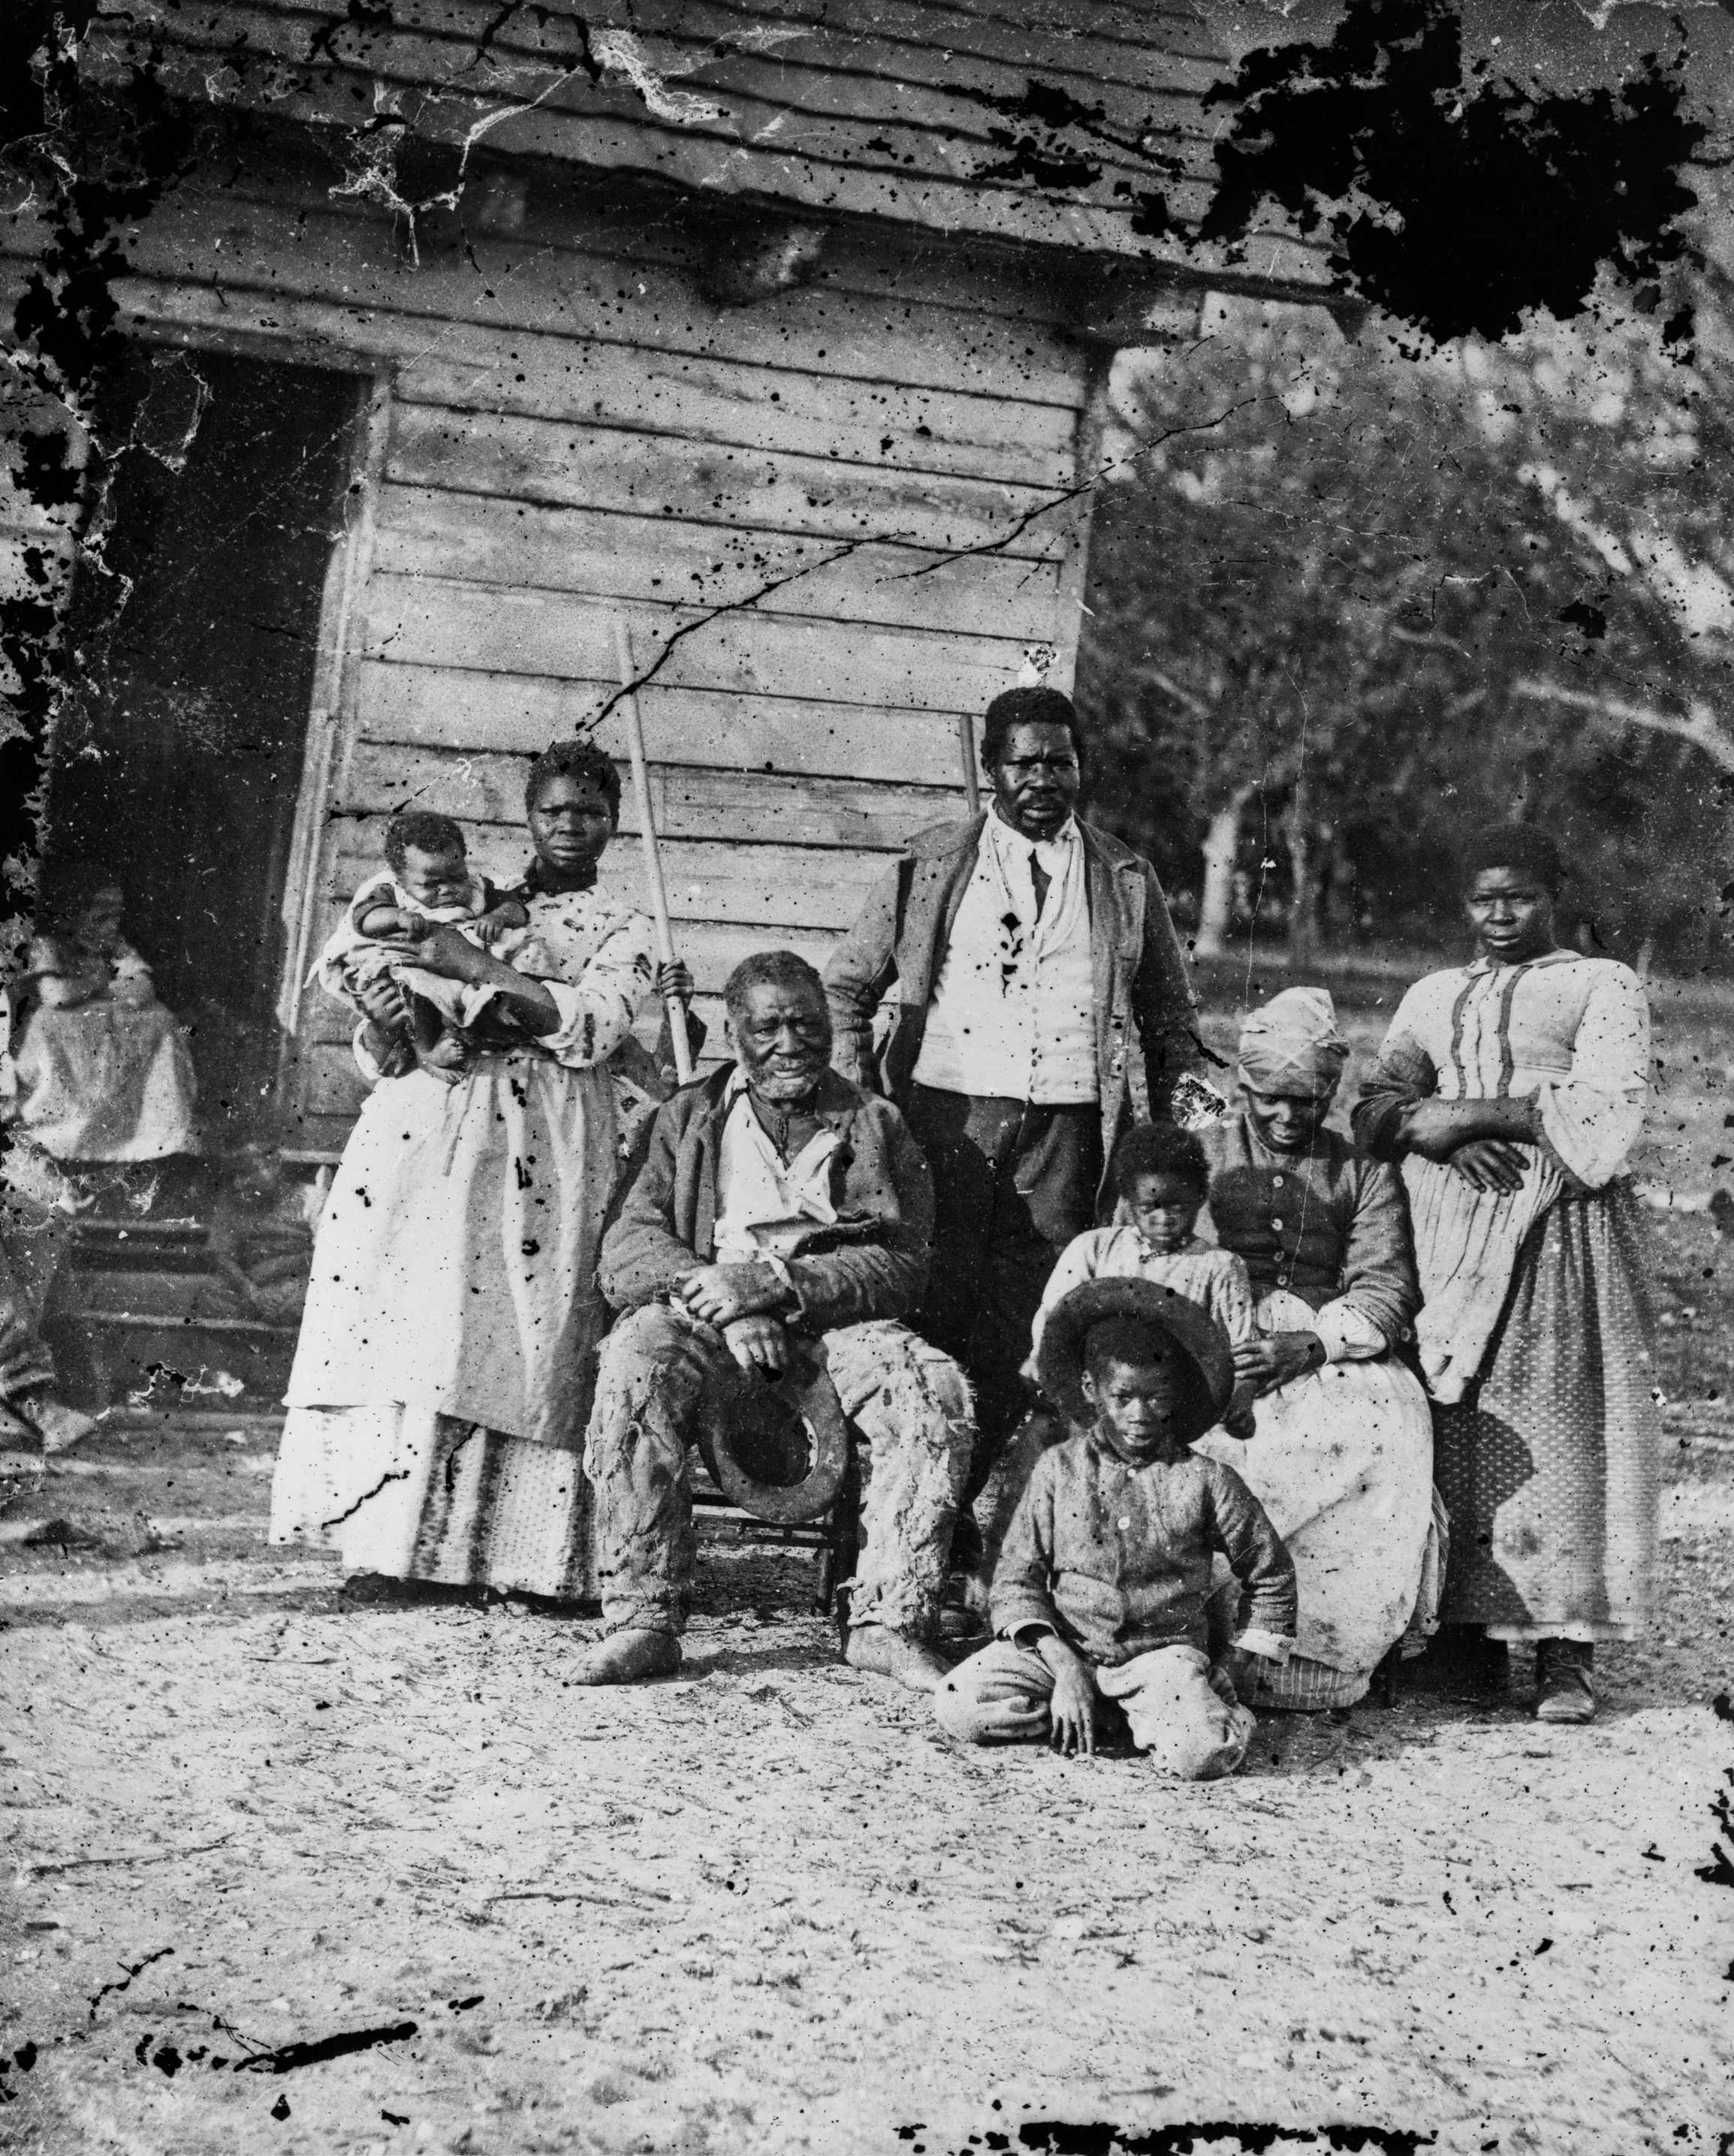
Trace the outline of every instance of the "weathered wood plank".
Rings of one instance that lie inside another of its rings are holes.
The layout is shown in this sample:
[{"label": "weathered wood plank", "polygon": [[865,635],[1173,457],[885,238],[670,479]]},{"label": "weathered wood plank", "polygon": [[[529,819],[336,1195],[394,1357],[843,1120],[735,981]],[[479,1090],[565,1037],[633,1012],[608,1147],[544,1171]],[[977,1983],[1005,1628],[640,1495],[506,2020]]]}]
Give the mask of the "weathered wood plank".
[{"label": "weathered wood plank", "polygon": [[776,613],[1030,642],[1055,640],[1061,564],[987,555],[951,559],[900,547],[862,547],[839,561],[827,542],[594,510],[528,506],[514,499],[393,485],[382,490],[374,562],[377,571],[650,603],[736,603],[775,583],[767,607]]},{"label": "weathered wood plank", "polygon": [[[646,22],[623,23],[672,90],[711,108],[684,125],[752,142],[778,116],[778,143],[796,154],[979,179],[993,172],[1028,192],[1036,184],[1006,175],[1006,107],[1017,108],[1023,88],[1011,68],[911,43],[888,48],[878,38],[812,29],[767,54],[706,33],[682,13],[644,43]],[[624,86],[594,84],[569,18],[515,16],[495,29],[480,5],[452,23],[448,8],[408,3],[394,9],[389,30],[367,18],[321,17],[316,10],[290,18],[269,49],[302,59],[316,35],[333,63],[390,78],[510,101],[541,99],[547,107],[637,118]],[[1167,80],[1131,91],[1097,80],[1087,106],[1102,119],[1075,140],[1103,170],[1153,182],[1162,176],[1144,143],[1198,173],[1209,166],[1211,131],[1196,87]],[[1219,70],[1175,62],[1172,72],[1213,82]],[[257,11],[230,10],[250,31]]]},{"label": "weathered wood plank", "polygon": [[[998,119],[991,106],[952,90],[826,65],[842,49],[830,44],[806,64],[673,38],[659,40],[654,58],[679,72],[671,83],[690,99],[680,120],[656,131],[682,138],[751,146],[774,134],[779,158],[833,163],[852,178],[868,172],[931,175],[1040,200],[1044,188],[990,136]],[[533,51],[505,34],[485,38],[480,13],[469,35],[400,28],[394,18],[338,16],[321,8],[225,5],[217,29],[162,0],[130,0],[134,40],[152,33],[197,50],[222,50],[232,70],[263,57],[272,61],[272,88],[330,92],[347,72],[457,100],[469,126],[501,108],[531,107],[544,123],[558,116],[591,129],[623,123],[644,132],[644,99],[618,70],[596,80],[588,51],[576,37],[555,51]],[[1155,136],[1165,155],[1204,176],[1209,165],[1209,131],[1194,98],[1147,93],[1146,134]],[[1149,159],[1105,129],[1089,145],[1096,170],[1155,177]],[[954,64],[967,83],[974,69],[966,59]]]},{"label": "weathered wood plank", "polygon": [[[228,294],[245,290],[329,305],[339,300],[348,315],[377,308],[406,320],[396,356],[439,359],[464,325],[577,341],[718,358],[782,370],[1076,408],[1085,357],[1044,326],[901,296],[894,290],[869,296],[825,283],[790,290],[747,309],[717,309],[701,297],[690,275],[680,269],[557,248],[535,239],[471,234],[464,245],[412,260],[384,214],[171,192],[126,239],[126,262],[134,275]],[[39,254],[41,228],[24,219],[0,222],[0,254]],[[130,278],[121,280],[121,304],[133,304]]]},{"label": "weathered wood plank", "polygon": [[844,541],[874,540],[947,552],[992,545],[1009,555],[1038,560],[1054,545],[1052,528],[1063,492],[874,469],[764,449],[735,448],[506,414],[448,413],[435,406],[405,404],[394,409],[387,478],[398,483],[508,497],[517,501],[618,511],[767,531],[809,533]]},{"label": "weathered wood plank", "polygon": [[[1228,72],[1218,40],[1191,11],[1152,9],[1141,15],[1138,38],[1088,38],[1070,28],[1008,21],[998,10],[985,22],[970,9],[936,8],[925,0],[606,0],[586,12],[589,28],[625,28],[646,38],[654,64],[667,52],[742,44],[756,33],[770,64],[843,79],[864,74],[895,88],[911,83],[957,86],[1012,100],[1036,71],[1044,84],[1059,83],[1083,102],[1103,102],[1116,123],[1171,107],[1177,129],[1196,119],[1198,99]],[[394,21],[473,41],[490,18],[487,0],[396,0]],[[570,19],[520,9],[494,33],[492,44],[552,58],[567,58],[574,49]]]},{"label": "weathered wood plank", "polygon": [[[979,339],[984,326],[998,339],[1023,338],[1009,349],[1066,358],[1065,341],[1074,318],[1074,292],[1052,258],[1007,248],[987,248],[870,222],[833,228],[811,288],[895,311],[906,327],[924,323],[930,309]],[[506,235],[517,248],[556,261],[578,254],[611,274],[616,298],[641,298],[636,289],[647,267],[679,276],[689,297],[715,254],[717,214],[709,197],[675,199],[650,217],[629,189],[597,184],[586,171],[546,166],[510,203],[508,223],[498,223],[487,184],[465,201],[462,232],[436,215],[418,220],[423,259],[464,259],[464,244],[485,234]],[[304,234],[333,218],[362,228],[392,223],[377,206],[357,197],[332,197],[329,146],[319,152],[310,136],[279,138],[268,164],[227,174],[218,190],[194,176],[157,205],[147,222],[196,213],[202,230],[254,209],[291,215],[292,228]],[[8,218],[0,244],[38,229],[28,210]],[[762,351],[744,349],[735,355],[747,363],[773,363]],[[731,310],[717,319],[739,325],[739,313]],[[394,246],[403,236],[400,223],[392,228]]]},{"label": "weathered wood plank", "polygon": [[453,337],[436,357],[413,357],[398,375],[398,395],[405,403],[646,430],[661,435],[755,448],[773,443],[783,451],[855,464],[1048,488],[1066,484],[1071,475],[1075,416],[1069,408],[954,395],[933,388],[820,375],[791,377],[791,369],[589,344],[577,352],[568,341],[514,336],[510,352],[497,340],[471,355],[453,357]]},{"label": "weathered wood plank", "polygon": [[[462,145],[485,121],[496,152],[642,174],[683,187],[778,198],[814,210],[879,218],[953,234],[978,234],[1000,242],[1129,254],[1209,268],[1225,259],[1218,249],[1183,249],[1181,234],[1203,213],[1211,192],[1203,180],[1170,182],[1162,187],[1173,219],[1174,236],[1154,241],[1131,228],[1137,206],[1132,198],[1093,200],[1024,190],[1005,182],[931,177],[919,167],[875,167],[849,153],[859,146],[839,139],[837,157],[746,146],[728,134],[664,128],[639,121],[567,113],[555,99],[504,107],[498,100],[454,93],[428,96],[417,114],[419,136]],[[185,40],[153,57],[146,35],[124,36],[110,28],[92,31],[81,50],[81,72],[91,82],[122,85],[146,63],[168,95],[198,101],[206,97],[213,61],[233,80],[225,102],[269,109],[274,118],[317,127],[351,126],[357,111],[367,110],[378,77],[371,71],[326,69],[285,89],[276,59],[222,43]],[[1289,275],[1322,277],[1315,258],[1304,254]],[[767,129],[780,115],[767,108],[762,117]]]},{"label": "weathered wood plank", "polygon": [[[651,773],[652,814],[661,838],[889,852],[899,850],[916,832],[963,814],[962,791],[875,784],[843,780],[653,766]],[[385,817],[410,805],[437,808],[466,824],[506,825],[520,865],[525,857],[521,819],[524,763],[508,773],[508,758],[459,759],[470,768],[468,792],[463,775],[397,748],[385,752],[360,743],[330,822],[361,826],[341,834],[341,847],[370,857],[382,857]],[[636,834],[636,809],[628,788],[623,808],[622,833]],[[479,847],[483,839],[480,829],[470,834]]]},{"label": "weathered wood plank", "polygon": [[[675,839],[662,844],[661,853],[671,919],[769,927],[780,926],[837,934],[851,924],[871,884],[885,871],[884,855],[772,845],[740,846],[724,843]],[[381,856],[349,850],[346,842],[357,826],[346,820],[334,828],[337,845],[326,860],[322,885],[327,911],[320,933],[329,936],[356,890],[382,865]],[[598,880],[602,889],[648,912],[650,904],[641,848],[628,835],[614,842],[604,856]],[[475,866],[499,882],[509,883],[521,872],[528,855],[524,834],[505,825],[480,825]]]},{"label": "weathered wood plank", "polygon": [[[748,701],[727,692],[664,688],[659,680],[639,692],[640,709],[653,761],[692,767],[952,788],[962,783],[956,716],[757,696]],[[603,699],[567,683],[368,661],[362,668],[358,701],[360,737],[372,742],[452,751],[533,756],[553,740],[574,736],[579,715],[597,708]],[[618,761],[628,754],[623,721],[616,712],[593,737]]]},{"label": "weathered wood plank", "polygon": [[[1013,644],[864,625],[800,620],[757,610],[706,619],[699,612],[571,599],[555,604],[546,593],[377,574],[369,583],[362,656],[485,673],[612,685],[618,681],[612,626],[617,616],[628,623],[637,666],[644,672],[669,648],[654,678],[664,686],[726,690],[733,693],[973,714],[1016,680],[1020,648]],[[580,726],[606,699],[575,697],[572,723]],[[701,622],[675,643],[673,632]]]}]

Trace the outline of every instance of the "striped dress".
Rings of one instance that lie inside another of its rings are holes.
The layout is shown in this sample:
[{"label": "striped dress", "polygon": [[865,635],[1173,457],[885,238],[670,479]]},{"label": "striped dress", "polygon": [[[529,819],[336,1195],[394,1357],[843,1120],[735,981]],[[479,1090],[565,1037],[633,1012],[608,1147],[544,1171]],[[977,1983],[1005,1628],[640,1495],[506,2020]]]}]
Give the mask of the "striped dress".
[{"label": "striped dress", "polygon": [[[1648,1098],[1649,1009],[1642,983],[1622,964],[1561,950],[1521,965],[1477,963],[1425,977],[1405,994],[1354,1111],[1356,1134],[1371,1152],[1403,1161],[1425,1306],[1418,1332],[1435,1415],[1435,1479],[1451,1518],[1451,1561],[1441,1616],[1506,1639],[1632,1640],[1646,1621],[1651,1602],[1659,1495],[1660,1438],[1653,1389],[1653,1329],[1642,1223],[1624,1165],[1639,1135]],[[1521,1188],[1512,1194],[1475,1193],[1451,1168],[1403,1153],[1400,1123],[1411,1104],[1428,1099],[1534,1098],[1542,1132]]]}]

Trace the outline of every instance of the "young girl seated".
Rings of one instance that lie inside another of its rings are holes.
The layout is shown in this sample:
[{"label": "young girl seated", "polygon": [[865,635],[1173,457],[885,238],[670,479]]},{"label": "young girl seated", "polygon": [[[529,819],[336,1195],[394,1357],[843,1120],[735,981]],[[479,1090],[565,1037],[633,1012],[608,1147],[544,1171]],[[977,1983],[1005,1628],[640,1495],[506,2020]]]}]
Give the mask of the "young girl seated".
[{"label": "young girl seated", "polygon": [[[1030,1376],[1034,1377],[1049,1313],[1075,1289],[1092,1278],[1138,1278],[1158,1283],[1200,1304],[1222,1327],[1233,1348],[1249,1342],[1255,1334],[1254,1300],[1247,1267],[1241,1257],[1198,1240],[1193,1228],[1208,1195],[1209,1168],[1198,1137],[1167,1122],[1141,1122],[1126,1132],[1113,1154],[1113,1179],[1120,1199],[1116,1225],[1085,1231],[1067,1245],[1051,1276],[1034,1323]],[[1232,1436],[1249,1437],[1254,1426],[1250,1386],[1237,1389],[1222,1425]]]},{"label": "young girl seated", "polygon": [[158,1001],[149,964],[121,934],[126,901],[120,886],[100,860],[53,862],[44,871],[38,894],[38,928],[11,998],[18,1015],[11,1059],[0,1082],[7,1120],[23,1139],[55,1161],[69,1163],[153,1162],[197,1151],[195,1076],[187,1038],[172,1013]]},{"label": "young girl seated", "polygon": [[[1234,1384],[1233,1359],[1224,1332],[1198,1304],[1163,1286],[1140,1279],[1101,1279],[1079,1286],[1049,1312],[1037,1368],[1041,1386],[1074,1424],[1075,1434],[1036,1461],[998,1560],[992,1588],[993,1641],[953,1671],[935,1695],[938,1720],[952,1736],[975,1743],[1048,1741],[1057,1751],[1093,1754],[1105,1720],[1118,1709],[1133,1745],[1163,1771],[1184,1779],[1210,1779],[1234,1771],[1256,1723],[1235,1691],[1250,1657],[1286,1659],[1298,1614],[1294,1567],[1267,1515],[1234,1471],[1188,1450],[1226,1408]],[[1222,1554],[1242,1588],[1242,1625],[1230,1649],[1213,1662],[1207,1615],[1214,1556]]]}]

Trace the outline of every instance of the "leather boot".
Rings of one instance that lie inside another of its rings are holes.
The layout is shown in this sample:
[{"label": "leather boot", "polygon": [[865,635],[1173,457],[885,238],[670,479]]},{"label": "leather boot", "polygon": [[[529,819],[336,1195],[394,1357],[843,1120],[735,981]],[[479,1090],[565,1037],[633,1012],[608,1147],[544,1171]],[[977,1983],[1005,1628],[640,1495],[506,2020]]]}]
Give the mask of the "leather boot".
[{"label": "leather boot", "polygon": [[1562,1723],[1587,1723],[1595,1717],[1596,1702],[1592,1678],[1593,1646],[1563,1639],[1543,1639],[1536,1642],[1537,1720]]}]

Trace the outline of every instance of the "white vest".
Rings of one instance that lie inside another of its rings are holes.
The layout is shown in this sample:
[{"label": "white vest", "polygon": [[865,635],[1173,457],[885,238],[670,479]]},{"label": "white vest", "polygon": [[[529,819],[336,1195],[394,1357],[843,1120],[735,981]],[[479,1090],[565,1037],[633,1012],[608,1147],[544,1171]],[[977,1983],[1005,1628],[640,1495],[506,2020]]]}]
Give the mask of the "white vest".
[{"label": "white vest", "polygon": [[[984,826],[973,873],[964,891],[933,988],[914,1080],[933,1089],[1056,1106],[1094,1103],[1099,1096],[1092,957],[1085,859],[1081,834],[1072,819],[1053,842],[1032,843],[990,812]],[[1039,860],[1051,880],[1040,916],[1037,918],[1031,861]]]}]

